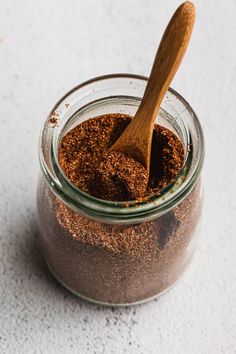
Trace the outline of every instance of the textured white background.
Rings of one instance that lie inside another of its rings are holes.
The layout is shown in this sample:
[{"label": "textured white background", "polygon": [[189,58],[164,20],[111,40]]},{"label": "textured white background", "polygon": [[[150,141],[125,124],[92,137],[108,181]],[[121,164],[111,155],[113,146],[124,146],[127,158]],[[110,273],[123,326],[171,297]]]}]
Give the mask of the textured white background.
[{"label": "textured white background", "polygon": [[35,243],[35,235],[37,231],[35,212],[35,194],[37,177],[39,168],[37,156],[38,135],[44,119],[54,103],[70,88],[87,79],[104,73],[123,72],[148,74],[162,32],[179,1],[143,0],[99,0],[69,0],[65,1],[47,0],[0,0],[0,237],[0,353],[102,353],[167,354],[236,353],[236,178],[236,43],[236,0],[195,0],[198,14],[190,49],[172,86],[190,102],[198,114],[204,129],[206,141],[206,157],[204,169],[205,197],[205,209],[200,242],[194,261],[180,283],[162,298],[144,305],[127,309],[113,309],[94,306],[82,302],[62,288],[48,272]]}]

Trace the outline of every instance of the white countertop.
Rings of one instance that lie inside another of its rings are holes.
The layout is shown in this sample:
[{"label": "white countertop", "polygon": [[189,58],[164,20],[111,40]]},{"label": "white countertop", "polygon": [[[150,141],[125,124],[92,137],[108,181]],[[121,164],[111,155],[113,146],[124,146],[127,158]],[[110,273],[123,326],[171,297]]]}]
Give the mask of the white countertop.
[{"label": "white countertop", "polygon": [[197,113],[204,129],[206,141],[206,157],[204,169],[205,199],[204,215],[199,245],[193,263],[177,286],[160,299],[141,306],[119,309],[102,308],[85,303],[64,290],[50,275],[36,246],[35,237],[37,231],[35,209],[35,192],[39,167],[37,153],[39,131],[47,114],[57,100],[72,87],[89,78],[106,73],[121,72],[148,74],[162,32],[179,1],[143,0],[130,1],[90,0],[83,1],[73,0],[64,1],[46,0],[37,1],[27,0],[0,1],[0,13],[0,187],[0,353],[72,353],[187,354],[218,353],[229,354],[236,353],[236,189],[234,185],[236,180],[236,47],[235,43],[236,23],[236,0],[196,0],[198,14],[194,33],[189,51],[172,86],[189,101]]}]

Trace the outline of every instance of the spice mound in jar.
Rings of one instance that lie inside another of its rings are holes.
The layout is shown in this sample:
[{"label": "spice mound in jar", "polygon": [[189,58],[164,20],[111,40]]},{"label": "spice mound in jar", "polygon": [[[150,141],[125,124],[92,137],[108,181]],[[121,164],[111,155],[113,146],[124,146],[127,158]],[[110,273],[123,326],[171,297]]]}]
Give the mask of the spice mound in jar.
[{"label": "spice mound in jar", "polygon": [[183,164],[184,158],[183,147],[178,137],[169,130],[159,125],[155,125],[153,136],[149,180],[147,181],[147,173],[143,165],[131,157],[120,152],[112,152],[108,150],[121,135],[132,119],[130,116],[121,114],[109,114],[87,120],[74,128],[70,131],[62,138],[59,149],[59,162],[64,172],[74,185],[83,191],[91,195],[101,199],[113,201],[127,201],[146,198],[153,194],[157,194],[170,183],[174,181],[180,170]]},{"label": "spice mound in jar", "polygon": [[[46,256],[51,270],[64,285],[75,293],[87,299],[105,304],[132,304],[149,299],[163,292],[174,284],[186,268],[194,250],[196,230],[201,212],[200,183],[199,181],[185,198],[164,213],[151,220],[112,223],[106,222],[102,217],[96,220],[70,208],[65,202],[53,194],[42,180],[38,193],[39,206],[38,210],[41,240],[43,251]],[[124,201],[124,209],[127,201],[139,198],[146,198],[154,193],[159,194],[169,183],[174,182],[184,162],[184,152],[182,144],[177,136],[169,130],[158,125],[154,126],[149,180],[146,184],[146,172],[143,166],[129,156],[119,153],[109,152],[109,148],[120,136],[130,122],[131,117],[119,114],[109,114],[87,120],[66,133],[61,140],[59,148],[59,162],[65,174],[80,190],[105,200]]]}]

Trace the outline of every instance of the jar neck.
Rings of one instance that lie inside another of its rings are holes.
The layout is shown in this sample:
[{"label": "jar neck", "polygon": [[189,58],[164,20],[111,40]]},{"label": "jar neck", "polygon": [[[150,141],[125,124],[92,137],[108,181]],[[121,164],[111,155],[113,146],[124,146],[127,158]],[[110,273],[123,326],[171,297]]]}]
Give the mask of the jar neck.
[{"label": "jar neck", "polygon": [[42,132],[39,151],[41,167],[44,175],[52,192],[74,211],[93,219],[111,223],[136,223],[151,220],[165,213],[179,203],[191,191],[198,179],[202,168],[204,153],[204,144],[202,131],[198,119],[189,105],[178,93],[171,89],[167,92],[158,116],[158,124],[165,126],[179,136],[183,144],[185,152],[185,160],[184,165],[174,183],[162,190],[160,194],[151,196],[143,201],[131,201],[126,203],[105,201],[91,196],[78,189],[64,174],[58,161],[58,150],[61,137],[78,124],[87,119],[103,114],[120,112],[134,115],[138,107],[147,82],[147,78],[134,75],[111,75],[97,78],[84,83],[72,90],[57,103],[47,119]]}]

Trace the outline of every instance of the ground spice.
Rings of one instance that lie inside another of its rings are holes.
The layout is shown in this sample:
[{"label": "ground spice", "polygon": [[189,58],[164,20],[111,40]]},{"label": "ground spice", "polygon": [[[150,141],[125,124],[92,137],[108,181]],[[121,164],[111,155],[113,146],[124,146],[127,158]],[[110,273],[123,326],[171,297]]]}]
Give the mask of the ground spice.
[{"label": "ground spice", "polygon": [[53,126],[51,127],[56,127],[58,123],[58,119],[59,115],[56,111],[53,111],[50,116],[49,123]]},{"label": "ground spice", "polygon": [[[88,299],[110,304],[129,304],[150,298],[166,290],[176,281],[186,268],[194,251],[195,233],[201,211],[200,183],[197,183],[190,193],[176,206],[154,220],[136,224],[109,224],[93,220],[75,212],[53,194],[48,187],[44,179],[39,182],[38,195],[38,215],[41,245],[49,266],[54,275],[70,290]],[[78,126],[65,135],[62,140],[59,152],[59,160],[67,176],[80,188],[86,192],[96,195],[96,188],[100,188],[99,195],[104,198],[111,199],[113,194],[120,199],[136,197],[135,188],[135,181],[131,184],[130,174],[119,166],[119,177],[122,181],[122,188],[117,188],[118,184],[110,185],[113,174],[117,175],[113,162],[126,157],[106,154],[107,149],[120,135],[127,126],[130,118],[123,115],[110,115],[97,119],[92,119]],[[183,148],[178,138],[168,130],[155,125],[152,149],[151,172],[146,194],[159,193],[162,188],[175,179],[183,163]],[[128,159],[129,164],[141,171],[143,167]],[[112,188],[112,194],[107,190]],[[142,184],[142,177],[138,184]]]},{"label": "ground spice", "polygon": [[68,207],[49,190],[46,184],[42,179],[38,189],[38,217],[40,232],[40,243],[49,267],[58,280],[70,290],[86,298],[109,304],[129,304],[150,298],[168,289],[180,276],[188,265],[194,250],[196,230],[201,211],[200,184],[196,185],[187,198],[174,208],[156,219],[138,224],[124,225],[113,225],[92,220],[75,212]]},{"label": "ground spice", "polygon": [[147,173],[143,165],[131,157],[119,152],[109,152],[109,147],[116,141],[126,128],[131,120],[130,116],[119,114],[110,114],[94,118],[86,121],[76,127],[65,135],[61,142],[59,150],[59,161],[67,177],[80,189],[98,198],[114,201],[127,201],[147,197],[152,194],[157,193],[173,181],[178,174],[183,164],[184,156],[182,144],[175,134],[163,127],[155,125],[153,139],[152,147],[150,177],[147,182]]}]

